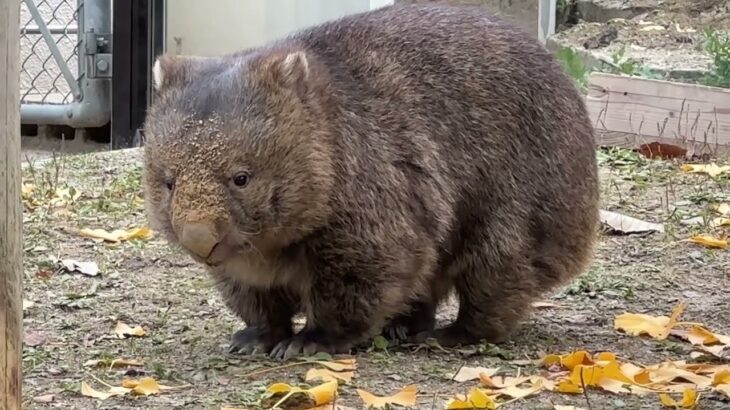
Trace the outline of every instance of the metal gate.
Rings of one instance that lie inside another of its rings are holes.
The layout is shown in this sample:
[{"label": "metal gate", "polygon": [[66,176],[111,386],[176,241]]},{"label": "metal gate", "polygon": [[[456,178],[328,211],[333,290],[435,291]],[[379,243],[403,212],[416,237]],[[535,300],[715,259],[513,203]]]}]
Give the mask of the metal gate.
[{"label": "metal gate", "polygon": [[23,0],[21,4],[21,25],[20,29],[21,45],[21,123],[40,125],[64,125],[76,128],[102,127],[111,120],[111,76],[112,72],[111,43],[111,0]]}]

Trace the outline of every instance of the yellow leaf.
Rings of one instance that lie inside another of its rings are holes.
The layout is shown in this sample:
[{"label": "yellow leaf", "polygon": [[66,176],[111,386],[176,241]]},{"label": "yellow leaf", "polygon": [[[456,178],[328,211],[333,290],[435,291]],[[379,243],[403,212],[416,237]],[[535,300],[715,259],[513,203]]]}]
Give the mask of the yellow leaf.
[{"label": "yellow leaf", "polygon": [[415,406],[416,402],[417,388],[415,385],[410,385],[405,387],[398,392],[390,396],[380,397],[366,391],[360,389],[356,389],[358,394],[366,405],[367,406],[372,406],[378,408],[386,407],[386,405],[393,404],[399,405],[407,407],[411,406]]},{"label": "yellow leaf", "polygon": [[573,384],[570,380],[563,380],[556,385],[554,391],[562,393],[579,394],[583,393],[583,389],[581,385],[577,385]]},{"label": "yellow leaf", "polygon": [[146,334],[144,330],[141,326],[137,326],[133,328],[126,324],[122,322],[118,322],[113,332],[120,338],[125,338],[129,336],[142,337]]},{"label": "yellow leaf", "polygon": [[447,410],[456,409],[497,409],[497,404],[494,399],[481,390],[473,387],[466,398],[462,395],[457,395],[457,397],[450,399],[447,403],[446,408]]},{"label": "yellow leaf", "polygon": [[517,385],[513,385],[505,387],[493,392],[503,395],[509,396],[515,399],[523,398],[531,395],[543,389],[543,385],[540,376],[531,378],[532,385],[529,387],[522,388]]},{"label": "yellow leaf", "polygon": [[711,206],[711,210],[712,209],[717,213],[723,216],[730,216],[730,204],[726,203],[721,203],[723,204],[718,204]]},{"label": "yellow leaf", "polygon": [[305,381],[310,381],[319,380],[323,381],[340,380],[347,382],[351,381],[354,375],[354,371],[340,372],[335,372],[331,370],[327,369],[318,369],[312,368],[306,373],[305,377]]},{"label": "yellow leaf", "polygon": [[532,378],[529,376],[525,376],[517,378],[513,377],[506,376],[498,377],[490,377],[485,373],[480,374],[480,380],[483,385],[491,389],[500,389],[521,384],[530,380]]},{"label": "yellow leaf", "polygon": [[706,234],[702,234],[691,237],[688,241],[694,243],[702,245],[709,247],[714,248],[724,249],[728,247],[728,240],[726,239],[716,238]]},{"label": "yellow leaf", "polygon": [[686,408],[690,409],[696,407],[699,399],[700,395],[696,390],[688,388],[684,390],[683,395],[682,401],[678,402],[666,393],[659,393],[660,400],[663,405],[667,407],[671,407],[678,408],[676,407]]},{"label": "yellow leaf", "polygon": [[712,386],[716,386],[724,384],[730,384],[730,370],[725,369],[727,370],[721,370],[714,374],[713,379]]},{"label": "yellow leaf", "polygon": [[150,377],[145,377],[138,380],[127,379],[123,381],[122,386],[126,388],[131,388],[134,393],[144,395],[158,394],[161,390],[161,386],[157,382],[157,381]]},{"label": "yellow leaf", "polygon": [[454,381],[462,383],[467,381],[479,379],[481,374],[485,374],[488,376],[492,376],[498,372],[499,368],[495,368],[473,367],[462,366],[456,374],[451,377]]},{"label": "yellow leaf", "polygon": [[305,390],[296,386],[291,386],[285,383],[277,383],[273,384],[267,388],[266,393],[273,395],[284,393],[285,394],[294,394],[301,393],[306,395],[313,401],[315,406],[319,406],[324,404],[331,403],[334,399],[337,393],[338,383],[336,380],[332,380],[311,388]]},{"label": "yellow leaf", "polygon": [[34,191],[35,189],[35,185],[33,184],[27,183],[29,184],[23,183],[21,187],[21,197],[24,199],[29,199]]},{"label": "yellow leaf", "polygon": [[352,358],[353,359],[343,359],[331,361],[316,361],[315,363],[322,365],[334,371],[338,372],[348,370],[353,371],[357,369],[357,364],[356,359]]},{"label": "yellow leaf", "polygon": [[334,399],[337,393],[338,383],[335,379],[324,383],[318,386],[313,387],[307,390],[307,392],[314,401],[316,406],[331,403]]},{"label": "yellow leaf", "polygon": [[709,164],[685,164],[681,166],[681,170],[685,172],[692,173],[703,173],[708,175],[712,177],[715,177],[726,172],[730,171],[730,166],[719,166],[713,162]]},{"label": "yellow leaf", "polygon": [[727,345],[730,345],[730,336],[716,334],[704,327],[699,325],[694,325],[688,330],[673,330],[671,334],[686,340],[695,345],[711,345],[719,343]]},{"label": "yellow leaf", "polygon": [[614,323],[614,328],[618,330],[622,330],[628,334],[633,336],[637,336],[643,334],[647,334],[658,340],[666,339],[672,329],[676,324],[679,317],[683,312],[685,305],[681,301],[673,310],[671,317],[661,316],[657,317],[644,314],[640,314],[626,313],[616,316]]},{"label": "yellow leaf", "polygon": [[79,233],[81,236],[104,241],[114,243],[135,239],[141,239],[145,240],[150,238],[153,234],[152,230],[147,227],[142,227],[140,228],[135,228],[128,230],[124,230],[120,229],[109,232],[103,229],[91,229],[85,228],[80,230]]}]

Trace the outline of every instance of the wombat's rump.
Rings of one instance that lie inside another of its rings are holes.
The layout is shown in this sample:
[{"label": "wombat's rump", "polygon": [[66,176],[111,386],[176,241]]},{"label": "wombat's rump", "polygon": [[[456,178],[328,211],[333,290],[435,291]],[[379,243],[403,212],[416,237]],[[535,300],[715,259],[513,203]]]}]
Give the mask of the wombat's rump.
[{"label": "wombat's rump", "polygon": [[[598,220],[598,187],[593,132],[581,98],[552,56],[532,38],[477,7],[392,6],[323,24],[266,46],[218,58],[160,57],[154,68],[158,97],[149,111],[146,126],[145,165],[146,204],[152,224],[209,268],[230,308],[248,325],[234,335],[232,347],[244,353],[260,348],[280,358],[317,351],[341,352],[383,331],[417,340],[434,336],[442,345],[503,340],[514,331],[536,297],[579,274],[590,261]],[[435,307],[454,289],[460,302],[458,318],[444,329],[433,329]],[[306,327],[294,335],[291,319],[298,311],[306,314]]]}]

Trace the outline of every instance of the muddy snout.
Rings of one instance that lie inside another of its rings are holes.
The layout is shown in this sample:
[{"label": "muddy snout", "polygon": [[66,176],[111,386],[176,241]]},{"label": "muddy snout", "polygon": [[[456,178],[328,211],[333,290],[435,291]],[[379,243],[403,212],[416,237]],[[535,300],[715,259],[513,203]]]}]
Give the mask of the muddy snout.
[{"label": "muddy snout", "polygon": [[219,236],[214,227],[210,225],[202,223],[188,223],[183,226],[179,239],[182,246],[203,260],[207,260],[211,255],[213,251],[220,241]]}]

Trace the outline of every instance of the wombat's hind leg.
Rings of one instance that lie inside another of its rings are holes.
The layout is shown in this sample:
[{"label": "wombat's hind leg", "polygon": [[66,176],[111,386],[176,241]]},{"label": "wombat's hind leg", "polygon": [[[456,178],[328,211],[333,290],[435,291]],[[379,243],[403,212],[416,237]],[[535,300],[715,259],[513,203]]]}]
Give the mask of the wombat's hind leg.
[{"label": "wombat's hind leg", "polygon": [[434,303],[423,301],[413,302],[410,312],[397,316],[390,321],[383,329],[382,336],[393,341],[402,342],[407,341],[408,338],[419,333],[433,330],[436,322],[435,318],[436,308]]},{"label": "wombat's hind leg", "polygon": [[459,309],[457,319],[445,328],[420,333],[411,338],[412,342],[422,343],[428,338],[435,338],[442,347],[475,344],[483,340],[490,343],[499,343],[505,341],[517,328],[520,323],[529,313],[533,296],[536,290],[536,283],[531,265],[511,262],[498,268],[487,263],[485,255],[478,253],[467,257],[464,272],[458,276],[455,284],[459,297]]}]

